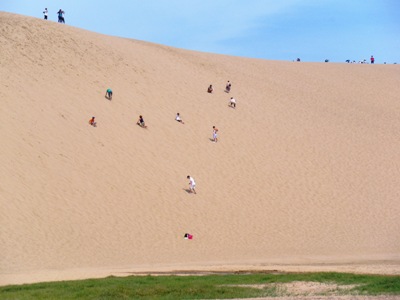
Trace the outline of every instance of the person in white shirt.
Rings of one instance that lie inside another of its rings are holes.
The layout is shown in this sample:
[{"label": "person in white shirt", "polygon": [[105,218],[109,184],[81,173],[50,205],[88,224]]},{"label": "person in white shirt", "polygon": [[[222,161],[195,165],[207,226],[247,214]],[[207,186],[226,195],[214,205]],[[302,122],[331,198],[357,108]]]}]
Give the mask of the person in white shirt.
[{"label": "person in white shirt", "polygon": [[44,20],[47,20],[48,18],[48,10],[46,7],[45,10],[43,12],[44,16]]},{"label": "person in white shirt", "polygon": [[189,175],[188,174],[187,179],[189,179],[189,188],[190,192],[194,192],[192,193],[196,194],[195,187],[196,184],[193,178]]},{"label": "person in white shirt", "polygon": [[218,136],[217,134],[218,130],[214,125],[213,127],[213,137],[212,141],[215,142],[219,141],[218,140]]},{"label": "person in white shirt", "polygon": [[231,97],[229,105],[234,108],[236,107],[236,100],[232,97]]},{"label": "person in white shirt", "polygon": [[179,113],[177,113],[175,120],[178,122],[182,123],[183,124],[184,124],[183,120],[181,118]]}]

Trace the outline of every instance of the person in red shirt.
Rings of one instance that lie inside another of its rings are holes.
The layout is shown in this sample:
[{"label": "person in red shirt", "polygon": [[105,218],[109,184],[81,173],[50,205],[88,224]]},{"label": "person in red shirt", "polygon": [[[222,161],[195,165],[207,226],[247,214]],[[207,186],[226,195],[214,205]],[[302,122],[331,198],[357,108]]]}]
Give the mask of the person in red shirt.
[{"label": "person in red shirt", "polygon": [[193,239],[193,235],[189,234],[190,233],[185,233],[184,238],[187,239]]},{"label": "person in red shirt", "polygon": [[371,64],[374,64],[375,59],[374,58],[372,55],[370,59]]},{"label": "person in red shirt", "polygon": [[93,126],[94,127],[96,127],[97,122],[96,124],[95,119],[95,117],[94,116],[89,120],[89,124]]}]

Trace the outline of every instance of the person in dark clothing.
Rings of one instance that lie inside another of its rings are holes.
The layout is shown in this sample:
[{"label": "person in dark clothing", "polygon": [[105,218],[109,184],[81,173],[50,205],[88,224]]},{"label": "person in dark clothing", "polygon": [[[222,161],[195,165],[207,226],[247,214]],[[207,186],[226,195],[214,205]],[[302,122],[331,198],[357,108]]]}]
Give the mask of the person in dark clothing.
[{"label": "person in dark clothing", "polygon": [[61,23],[65,23],[64,14],[66,13],[61,9],[57,12],[58,16],[58,22]]}]

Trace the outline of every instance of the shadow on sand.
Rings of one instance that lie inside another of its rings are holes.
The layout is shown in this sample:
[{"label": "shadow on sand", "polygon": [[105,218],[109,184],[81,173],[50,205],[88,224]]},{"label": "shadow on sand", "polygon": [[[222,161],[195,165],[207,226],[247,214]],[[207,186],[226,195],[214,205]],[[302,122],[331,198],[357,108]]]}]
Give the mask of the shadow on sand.
[{"label": "shadow on sand", "polygon": [[188,193],[188,194],[192,194],[191,190],[186,188],[184,188],[182,189]]}]

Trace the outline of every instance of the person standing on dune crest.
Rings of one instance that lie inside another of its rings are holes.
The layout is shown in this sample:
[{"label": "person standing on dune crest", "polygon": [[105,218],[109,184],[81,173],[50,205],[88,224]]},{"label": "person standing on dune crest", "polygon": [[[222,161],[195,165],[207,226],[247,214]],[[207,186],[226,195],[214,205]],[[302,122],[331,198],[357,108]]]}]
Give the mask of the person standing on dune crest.
[{"label": "person standing on dune crest", "polygon": [[57,11],[58,17],[58,22],[61,23],[65,23],[64,14],[66,13],[61,9],[59,9],[58,13]]}]

